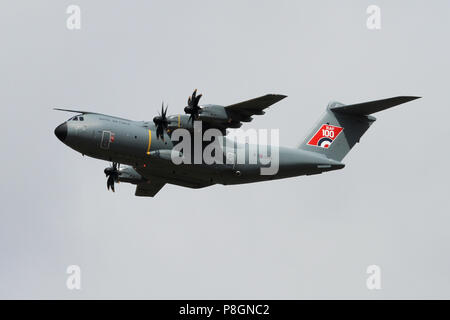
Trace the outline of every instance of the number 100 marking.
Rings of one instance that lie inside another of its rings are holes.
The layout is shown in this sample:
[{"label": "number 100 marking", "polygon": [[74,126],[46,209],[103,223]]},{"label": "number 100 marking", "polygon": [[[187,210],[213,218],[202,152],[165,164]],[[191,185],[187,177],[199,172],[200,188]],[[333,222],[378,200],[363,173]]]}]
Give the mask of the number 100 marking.
[{"label": "number 100 marking", "polygon": [[327,129],[322,129],[322,135],[326,137],[334,138],[334,131],[326,130]]}]

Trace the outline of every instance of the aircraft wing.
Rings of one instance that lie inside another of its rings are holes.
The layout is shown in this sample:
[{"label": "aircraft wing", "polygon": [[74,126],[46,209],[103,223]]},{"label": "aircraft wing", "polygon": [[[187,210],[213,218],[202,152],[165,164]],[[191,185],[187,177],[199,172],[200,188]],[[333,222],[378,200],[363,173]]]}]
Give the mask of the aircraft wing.
[{"label": "aircraft wing", "polygon": [[263,96],[245,101],[237,103],[232,105],[226,106],[226,110],[241,113],[251,114],[252,115],[261,113],[261,111],[275,103],[287,97],[288,96],[276,94],[268,94]]},{"label": "aircraft wing", "polygon": [[225,107],[225,109],[228,114],[230,118],[229,122],[233,123],[240,122],[248,122],[252,120],[252,116],[257,115],[262,115],[266,112],[263,110],[287,97],[285,95],[273,94],[268,94],[263,96],[231,105]]},{"label": "aircraft wing", "polygon": [[135,193],[135,196],[152,197],[154,197],[162,188],[165,184],[165,182],[158,181],[154,180],[155,181],[148,182],[144,182],[137,185]]}]

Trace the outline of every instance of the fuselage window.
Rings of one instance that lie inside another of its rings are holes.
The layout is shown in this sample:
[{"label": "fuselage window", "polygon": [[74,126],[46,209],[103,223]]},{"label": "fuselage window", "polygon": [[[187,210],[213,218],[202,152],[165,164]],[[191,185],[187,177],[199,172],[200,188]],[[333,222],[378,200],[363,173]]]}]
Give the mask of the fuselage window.
[{"label": "fuselage window", "polygon": [[84,117],[80,116],[79,119],[80,121],[84,121]]},{"label": "fuselage window", "polygon": [[78,117],[74,117],[73,120],[74,121],[78,121]]}]

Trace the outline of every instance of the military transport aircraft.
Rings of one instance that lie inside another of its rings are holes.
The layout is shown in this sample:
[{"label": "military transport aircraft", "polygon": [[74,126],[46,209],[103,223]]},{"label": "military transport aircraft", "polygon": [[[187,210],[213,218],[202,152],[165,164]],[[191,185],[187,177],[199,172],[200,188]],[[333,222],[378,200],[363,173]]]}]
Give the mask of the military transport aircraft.
[{"label": "military transport aircraft", "polygon": [[[222,163],[205,164],[174,163],[172,155],[177,143],[171,140],[172,134],[180,128],[194,132],[194,123],[201,122],[203,131],[212,128],[220,132],[223,140],[229,139],[226,134],[228,128],[240,128],[243,122],[250,122],[255,115],[263,115],[265,109],[287,96],[270,94],[246,101],[227,106],[215,105],[199,105],[200,96],[195,90],[184,109],[185,114],[167,115],[167,108],[162,107],[160,114],[151,121],[134,121],[99,113],[55,108],[57,110],[73,112],[78,114],[56,127],[55,134],[63,143],[84,155],[112,162],[112,165],[104,170],[107,180],[107,188],[113,191],[115,182],[125,182],[137,185],[135,195],[153,197],[167,183],[192,188],[201,188],[217,184],[230,185],[317,174],[328,171],[340,169],[345,166],[341,161],[376,119],[370,114],[419,98],[411,96],[401,96],[380,100],[348,105],[337,102],[329,102],[325,113],[297,148],[277,147],[278,171],[274,174],[261,174],[261,168],[267,166],[267,161],[263,163],[260,144],[254,149],[249,143],[222,143],[222,156],[227,160]],[[244,162],[238,162],[236,155],[240,149],[246,154]],[[250,162],[250,152],[256,152],[257,161]],[[271,156],[274,149],[267,152]]]}]

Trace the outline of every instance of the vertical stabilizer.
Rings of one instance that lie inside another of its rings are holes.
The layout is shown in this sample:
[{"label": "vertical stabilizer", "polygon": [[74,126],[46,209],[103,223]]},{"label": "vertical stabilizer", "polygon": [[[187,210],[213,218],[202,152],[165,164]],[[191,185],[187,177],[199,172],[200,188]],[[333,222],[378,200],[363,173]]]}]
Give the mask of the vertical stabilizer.
[{"label": "vertical stabilizer", "polygon": [[403,103],[417,99],[420,97],[402,96],[397,97],[373,101],[350,105],[345,105],[338,102],[330,102],[325,113],[322,117],[316,124],[313,129],[299,147],[301,149],[323,154],[329,158],[340,162],[359,140],[376,119],[370,114],[384,110]]}]

